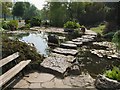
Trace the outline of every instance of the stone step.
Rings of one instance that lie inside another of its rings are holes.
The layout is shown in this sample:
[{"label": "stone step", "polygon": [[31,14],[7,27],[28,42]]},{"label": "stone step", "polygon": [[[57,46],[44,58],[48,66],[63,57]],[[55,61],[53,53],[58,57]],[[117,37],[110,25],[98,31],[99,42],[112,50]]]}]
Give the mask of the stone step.
[{"label": "stone step", "polygon": [[59,54],[67,55],[71,55],[74,56],[79,52],[77,50],[71,49],[58,48],[56,48],[52,51]]},{"label": "stone step", "polygon": [[41,64],[41,66],[47,69],[48,69],[59,72],[60,74],[64,74],[64,72],[67,71],[65,70],[73,64],[70,63],[75,61],[75,60],[74,56],[67,56],[59,54],[53,53],[52,53],[50,57],[45,58]]},{"label": "stone step", "polygon": [[73,44],[63,43],[61,43],[60,47],[62,48],[73,49],[77,49],[77,45]]},{"label": "stone step", "polygon": [[83,43],[81,41],[79,42],[67,41],[65,42],[68,44],[74,44],[78,46],[78,47],[82,45]]}]

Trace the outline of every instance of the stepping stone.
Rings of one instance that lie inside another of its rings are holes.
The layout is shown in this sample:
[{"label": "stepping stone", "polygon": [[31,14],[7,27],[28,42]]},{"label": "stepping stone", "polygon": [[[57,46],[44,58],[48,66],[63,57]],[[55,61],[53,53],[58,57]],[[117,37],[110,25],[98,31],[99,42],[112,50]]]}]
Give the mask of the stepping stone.
[{"label": "stepping stone", "polygon": [[73,44],[63,43],[61,43],[60,47],[64,48],[75,49],[77,48],[77,45]]},{"label": "stepping stone", "polygon": [[77,50],[71,49],[65,49],[61,48],[57,48],[53,50],[53,52],[65,55],[71,55],[75,56],[78,52]]},{"label": "stepping stone", "polygon": [[78,46],[81,46],[83,43],[81,41],[77,42],[70,41],[66,41],[66,43],[70,44],[74,44]]},{"label": "stepping stone", "polygon": [[77,39],[72,39],[73,42],[82,42],[83,38],[75,38]]},{"label": "stepping stone", "polygon": [[50,57],[48,57],[42,61],[44,62],[41,63],[41,67],[42,66],[45,68],[50,69],[54,71],[56,71],[62,74],[66,71],[67,68],[71,66],[71,63],[69,62],[72,62],[76,59],[72,56],[71,58],[71,56],[67,56],[53,53]]}]

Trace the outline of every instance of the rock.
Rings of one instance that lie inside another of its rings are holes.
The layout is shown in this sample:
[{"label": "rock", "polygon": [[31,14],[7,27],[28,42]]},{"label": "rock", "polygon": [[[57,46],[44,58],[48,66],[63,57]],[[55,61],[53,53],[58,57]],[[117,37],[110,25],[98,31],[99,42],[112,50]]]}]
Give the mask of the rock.
[{"label": "rock", "polygon": [[62,48],[66,48],[69,49],[67,48],[72,49],[76,49],[77,47],[77,45],[73,44],[61,43],[60,47]]},{"label": "rock", "polygon": [[71,75],[80,75],[81,73],[80,66],[77,64],[73,64],[69,69],[68,73]]},{"label": "rock", "polygon": [[51,34],[52,35],[48,35],[48,42],[52,43],[59,44],[59,37],[55,35]]},{"label": "rock", "polygon": [[77,39],[72,39],[73,42],[82,42],[83,38],[75,38]]},{"label": "rock", "polygon": [[64,31],[65,32],[74,32],[74,29],[65,28]]},{"label": "rock", "polygon": [[103,75],[98,75],[98,76],[95,81],[95,84],[96,88],[103,90],[104,89],[109,89],[113,90],[120,89],[120,82],[119,82],[115,80],[110,79],[106,77]]},{"label": "rock", "polygon": [[86,30],[85,33],[85,35],[92,35],[96,36],[97,34],[97,33],[91,30]]},{"label": "rock", "polygon": [[52,51],[59,54],[67,55],[71,55],[75,56],[78,52],[77,50],[71,49],[65,49],[61,48],[57,48]]},{"label": "rock", "polygon": [[64,73],[69,66],[71,66],[71,63],[68,62],[68,59],[71,59],[71,57],[58,54],[53,54],[49,57],[48,57],[42,61],[44,62],[41,63],[41,67],[42,66],[45,68],[47,68],[58,72],[62,74]]},{"label": "rock", "polygon": [[[70,44],[74,44],[78,46],[81,46],[83,43],[79,41],[80,42],[75,42],[74,40],[72,41],[66,41],[66,43]],[[74,41],[74,42],[73,43],[73,41]]]}]

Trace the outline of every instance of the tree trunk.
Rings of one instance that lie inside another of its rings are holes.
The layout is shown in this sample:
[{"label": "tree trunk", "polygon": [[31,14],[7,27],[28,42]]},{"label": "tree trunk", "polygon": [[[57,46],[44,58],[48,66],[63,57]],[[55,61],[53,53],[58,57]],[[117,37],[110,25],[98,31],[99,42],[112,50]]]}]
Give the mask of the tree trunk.
[{"label": "tree trunk", "polygon": [[6,14],[3,15],[5,22],[6,20]]},{"label": "tree trunk", "polygon": [[13,20],[15,20],[15,16],[13,14]]}]

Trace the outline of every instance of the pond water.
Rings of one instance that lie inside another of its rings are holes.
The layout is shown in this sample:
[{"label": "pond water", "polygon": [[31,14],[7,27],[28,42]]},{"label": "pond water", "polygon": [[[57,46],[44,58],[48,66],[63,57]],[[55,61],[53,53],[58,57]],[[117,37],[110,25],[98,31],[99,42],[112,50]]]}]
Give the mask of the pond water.
[{"label": "pond water", "polygon": [[[104,72],[104,70],[108,69],[113,66],[117,66],[120,65],[120,61],[115,59],[111,60],[110,60],[106,58],[99,58],[98,56],[91,54],[89,50],[90,50],[88,47],[87,51],[82,51],[81,47],[80,49],[79,47],[80,52],[78,53],[77,58],[81,66],[82,73],[83,72],[88,72],[92,77],[96,77],[99,74]],[[19,40],[23,42],[29,43],[33,43],[39,53],[44,55],[47,56],[48,56],[49,52],[50,54],[47,40],[48,35],[47,33],[39,32],[40,33],[36,32],[38,33],[30,33],[26,35],[22,35],[18,37]],[[85,46],[87,47],[91,46],[89,45],[90,46]]]},{"label": "pond water", "polygon": [[40,33],[35,34],[37,33],[31,33],[27,36],[21,38],[20,41],[23,41],[27,43],[31,43],[34,44],[34,45],[36,48],[38,52],[39,53],[44,55],[47,56],[49,52],[48,51],[47,37],[47,34],[42,32]]}]

